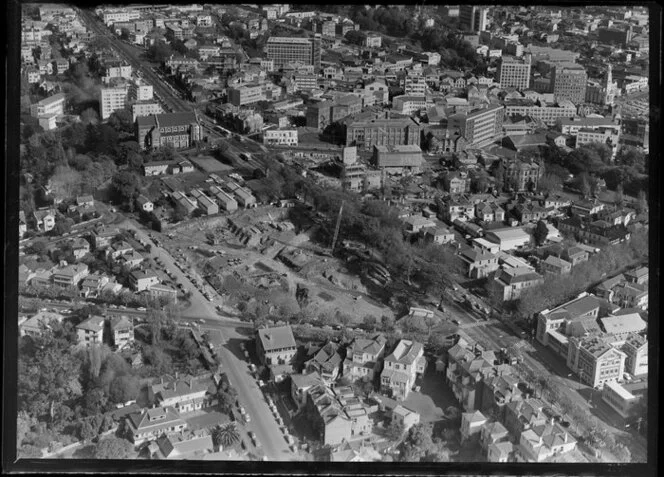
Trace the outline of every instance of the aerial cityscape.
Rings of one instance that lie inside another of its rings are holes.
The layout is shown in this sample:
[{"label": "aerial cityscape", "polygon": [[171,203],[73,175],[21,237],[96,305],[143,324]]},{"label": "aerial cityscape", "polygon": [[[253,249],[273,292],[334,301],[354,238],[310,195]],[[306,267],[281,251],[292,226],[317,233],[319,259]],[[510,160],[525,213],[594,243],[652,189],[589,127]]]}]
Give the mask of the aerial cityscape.
[{"label": "aerial cityscape", "polygon": [[635,6],[311,5],[268,4],[112,5],[84,8],[66,4],[21,4],[19,184],[18,246],[17,458],[22,459],[108,459],[219,461],[514,463],[648,463],[649,129],[649,9]]}]

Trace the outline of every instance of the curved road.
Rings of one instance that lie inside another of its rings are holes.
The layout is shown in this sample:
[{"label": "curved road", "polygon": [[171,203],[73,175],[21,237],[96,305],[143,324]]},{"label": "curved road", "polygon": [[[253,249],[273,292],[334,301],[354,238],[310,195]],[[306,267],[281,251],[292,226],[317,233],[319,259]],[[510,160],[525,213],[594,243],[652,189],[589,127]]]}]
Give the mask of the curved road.
[{"label": "curved road", "polygon": [[[150,256],[154,258],[159,257],[166,268],[174,274],[178,282],[182,283],[185,288],[191,291],[191,301],[196,305],[196,315],[205,320],[202,328],[212,330],[213,339],[218,348],[224,370],[238,393],[239,400],[251,417],[251,421],[246,427],[253,429],[261,443],[266,456],[270,460],[293,460],[294,456],[289,450],[288,445],[255,380],[250,374],[247,362],[239,357],[243,355],[239,347],[240,341],[246,341],[246,336],[240,334],[234,329],[220,324],[233,321],[230,317],[220,318],[212,305],[176,265],[174,260],[168,252],[156,246],[143,229],[132,220],[126,220],[123,225],[136,231],[136,237],[152,245]],[[215,326],[219,322],[219,327]]]}]

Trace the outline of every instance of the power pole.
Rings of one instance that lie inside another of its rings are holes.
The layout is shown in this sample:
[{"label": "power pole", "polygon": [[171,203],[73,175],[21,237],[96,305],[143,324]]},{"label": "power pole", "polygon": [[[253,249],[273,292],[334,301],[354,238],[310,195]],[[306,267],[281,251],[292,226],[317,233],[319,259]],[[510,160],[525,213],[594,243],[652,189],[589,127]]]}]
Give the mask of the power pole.
[{"label": "power pole", "polygon": [[335,246],[338,236],[340,228],[342,213],[343,209],[344,201],[342,201],[339,211],[338,216],[336,223],[334,234],[332,242],[330,251],[330,255],[333,255],[334,250]]}]

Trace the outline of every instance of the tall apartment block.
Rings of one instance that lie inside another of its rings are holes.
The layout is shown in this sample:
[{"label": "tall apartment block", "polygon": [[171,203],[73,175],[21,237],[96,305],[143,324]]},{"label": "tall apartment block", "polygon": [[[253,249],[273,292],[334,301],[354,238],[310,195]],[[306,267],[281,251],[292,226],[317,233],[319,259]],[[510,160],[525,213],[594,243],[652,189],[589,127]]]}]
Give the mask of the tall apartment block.
[{"label": "tall apartment block", "polygon": [[498,69],[497,82],[499,82],[502,88],[514,87],[520,90],[528,89],[530,84],[531,62],[531,55],[526,55],[526,57],[522,59],[509,56],[503,56],[501,60],[500,68]]},{"label": "tall apartment block", "polygon": [[495,105],[490,107],[476,110],[468,114],[461,113],[450,116],[448,122],[448,129],[454,129],[458,130],[460,135],[466,139],[469,145],[476,146],[484,146],[490,144],[492,141],[501,136],[504,112],[504,108],[500,105]]},{"label": "tall apartment block", "polygon": [[100,98],[99,102],[100,106],[100,116],[102,120],[108,119],[113,112],[125,109],[127,102],[129,86],[125,84],[125,86],[110,88],[102,88],[100,91]]},{"label": "tall apartment block", "polygon": [[558,101],[567,99],[577,105],[585,101],[587,81],[588,79],[586,72],[583,66],[572,63],[566,63],[557,66],[552,72],[551,79],[552,77],[553,91],[555,100]]},{"label": "tall apartment block", "polygon": [[486,7],[469,5],[461,5],[459,8],[459,24],[464,30],[472,32],[481,32],[487,29],[488,23],[488,10]]},{"label": "tall apartment block", "polygon": [[309,65],[313,65],[315,70],[319,70],[321,65],[321,37],[319,33],[312,38],[271,37],[267,40],[267,57],[274,61],[275,67],[281,67],[286,64],[292,62],[300,62]]}]

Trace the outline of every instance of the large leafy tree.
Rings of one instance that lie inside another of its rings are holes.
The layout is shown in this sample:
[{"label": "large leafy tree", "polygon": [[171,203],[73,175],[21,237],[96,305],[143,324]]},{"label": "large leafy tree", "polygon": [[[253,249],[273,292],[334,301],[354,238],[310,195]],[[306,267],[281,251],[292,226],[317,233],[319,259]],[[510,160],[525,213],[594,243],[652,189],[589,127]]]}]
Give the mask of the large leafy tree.
[{"label": "large leafy tree", "polygon": [[110,437],[102,440],[98,443],[94,451],[94,457],[98,459],[127,459],[133,450],[133,447],[131,443],[125,439],[113,437]]}]

